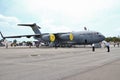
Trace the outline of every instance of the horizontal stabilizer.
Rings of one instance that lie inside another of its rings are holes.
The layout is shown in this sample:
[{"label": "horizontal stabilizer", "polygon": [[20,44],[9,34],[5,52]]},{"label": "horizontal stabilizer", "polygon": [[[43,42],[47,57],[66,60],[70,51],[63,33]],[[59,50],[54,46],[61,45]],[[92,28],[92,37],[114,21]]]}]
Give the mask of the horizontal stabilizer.
[{"label": "horizontal stabilizer", "polygon": [[37,23],[32,23],[34,24],[18,24],[18,26],[28,26],[32,27],[36,26],[40,29],[42,28],[37,25],[35,24]]}]

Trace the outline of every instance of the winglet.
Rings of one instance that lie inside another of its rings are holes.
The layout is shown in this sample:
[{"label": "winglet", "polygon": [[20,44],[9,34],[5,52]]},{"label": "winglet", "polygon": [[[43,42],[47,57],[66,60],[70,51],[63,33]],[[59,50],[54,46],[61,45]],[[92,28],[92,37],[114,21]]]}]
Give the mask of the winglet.
[{"label": "winglet", "polygon": [[4,40],[5,38],[1,32],[0,33],[1,36]]}]

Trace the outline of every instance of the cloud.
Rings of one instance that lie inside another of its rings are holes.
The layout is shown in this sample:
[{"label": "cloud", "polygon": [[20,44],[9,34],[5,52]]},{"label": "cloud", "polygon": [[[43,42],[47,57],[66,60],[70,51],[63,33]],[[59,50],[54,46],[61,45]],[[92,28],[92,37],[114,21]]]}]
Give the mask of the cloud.
[{"label": "cloud", "polygon": [[114,30],[118,32],[119,32],[120,35],[120,27],[118,27]]},{"label": "cloud", "polygon": [[19,20],[15,17],[4,16],[0,14],[0,27],[14,27],[16,24],[20,22],[20,20]]},{"label": "cloud", "polygon": [[[5,16],[1,14],[0,15],[0,31],[4,34],[8,36],[10,35],[14,35],[21,34],[21,31],[23,35],[26,31],[23,31],[27,28],[23,27],[18,27],[17,24],[21,22],[18,18],[11,16]],[[28,30],[29,32],[29,29]]]},{"label": "cloud", "polygon": [[[0,15],[0,30],[3,34],[5,36],[11,36],[20,35],[31,34],[32,33],[32,30],[30,28],[24,27],[18,27],[17,24],[21,22],[18,18],[10,16],[5,16],[1,14]],[[16,40],[20,41],[29,40],[27,41],[32,40],[33,40],[33,38],[29,39],[23,38],[19,38]],[[10,38],[12,39],[7,39],[12,41],[16,38]],[[30,32],[31,32],[31,33],[27,33]],[[1,36],[0,38],[1,40]]]},{"label": "cloud", "polygon": [[[11,5],[11,6],[6,7],[5,14],[7,14],[19,17],[23,23],[33,22],[39,23],[42,28],[42,32],[61,32],[70,31],[74,31],[79,30],[77,31],[83,30],[84,25],[85,26],[90,30],[96,30],[101,32],[102,30],[105,34],[107,33],[112,34],[111,32],[111,28],[112,30],[114,26],[118,27],[119,23],[119,19],[118,16],[113,16],[119,14],[119,5],[120,1],[118,0],[30,0],[32,1],[26,0],[22,0],[18,1],[16,0],[12,0]],[[15,17],[11,20],[11,16],[10,18],[10,22],[8,16],[4,16],[4,19],[7,18],[5,22],[5,19],[2,24],[7,25],[7,26],[16,28],[16,30],[21,28],[25,29],[23,27],[15,27],[18,22],[17,21]],[[29,30],[30,35],[32,32],[32,30],[31,29],[27,29],[25,30]],[[24,34],[24,31],[21,32]],[[8,5],[8,3],[5,4]],[[14,12],[14,13],[11,12],[15,11]],[[13,20],[13,25],[12,22]],[[108,31],[109,28],[109,33]],[[20,21],[19,19],[18,21]],[[14,22],[15,20],[15,24]],[[8,29],[10,29],[9,27]],[[15,3],[12,3],[13,2]],[[7,10],[8,9],[10,10]],[[2,16],[3,18],[3,15]],[[11,25],[12,23],[12,26]]]},{"label": "cloud", "polygon": [[[23,3],[28,13],[34,15],[39,18],[41,22],[39,23],[46,27],[47,26],[49,30],[47,31],[56,31],[60,30],[64,31],[63,28],[63,27],[68,31],[78,30],[83,29],[80,27],[88,26],[88,28],[95,25],[94,21],[92,24],[92,20],[93,22],[95,19],[97,23],[101,22],[98,20],[96,20],[96,16],[97,17],[99,18],[103,16],[104,16],[105,19],[104,13],[109,14],[108,12],[111,11],[116,4],[117,2],[117,0],[86,0],[32,0],[34,1],[24,0]],[[95,27],[91,27],[94,29],[95,29]],[[30,2],[29,3],[29,4],[26,3]],[[53,28],[53,30],[50,29]],[[89,25],[90,24],[92,25]]]},{"label": "cloud", "polygon": [[56,22],[52,19],[42,19],[40,23],[42,26],[41,25],[42,29],[41,31],[48,32],[46,33],[50,32],[52,33],[55,32],[56,33],[57,32],[70,31],[70,29],[68,27],[61,24],[62,25],[57,25],[53,24]]},{"label": "cloud", "polygon": [[[99,12],[97,11],[101,12],[102,10],[106,10],[112,7],[113,5],[113,0],[34,0],[32,1],[26,0],[24,1],[23,1],[25,5],[26,10],[32,14],[36,14],[38,15],[43,14],[41,15],[51,17],[55,16],[51,14],[55,14],[62,15],[69,17],[70,17],[75,20],[78,21],[78,20],[81,21],[85,20],[86,18],[88,19],[94,17],[95,14]],[[28,3],[29,1],[29,4],[26,5],[26,3]]]},{"label": "cloud", "polygon": [[[17,23],[19,23],[21,21],[19,20],[15,17],[7,16],[3,16],[5,15],[0,14],[0,30],[3,34],[7,35],[11,35],[16,33],[17,31]],[[19,31],[19,30],[18,29],[18,31]]]},{"label": "cloud", "polygon": [[[48,32],[52,33],[65,32],[77,31],[81,31],[82,28],[83,30],[83,26],[78,25],[80,26],[76,25],[77,26],[73,25],[75,26],[72,25],[73,23],[64,24],[60,23],[53,19],[44,18],[44,20],[43,18],[39,24],[41,24],[41,29],[42,27],[41,31],[44,32],[48,33]],[[70,25],[71,25],[71,26],[70,27]]]}]

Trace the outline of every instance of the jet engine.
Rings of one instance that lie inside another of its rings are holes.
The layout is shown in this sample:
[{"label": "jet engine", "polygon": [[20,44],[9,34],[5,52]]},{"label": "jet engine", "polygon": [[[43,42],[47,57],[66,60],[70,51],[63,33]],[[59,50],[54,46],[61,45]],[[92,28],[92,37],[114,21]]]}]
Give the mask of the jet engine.
[{"label": "jet engine", "polygon": [[53,34],[47,34],[49,35],[44,35],[42,36],[42,40],[49,42],[54,42],[55,40],[55,35]]},{"label": "jet engine", "polygon": [[58,37],[62,40],[69,41],[72,41],[74,37],[72,33],[68,33],[64,34],[62,34]]}]

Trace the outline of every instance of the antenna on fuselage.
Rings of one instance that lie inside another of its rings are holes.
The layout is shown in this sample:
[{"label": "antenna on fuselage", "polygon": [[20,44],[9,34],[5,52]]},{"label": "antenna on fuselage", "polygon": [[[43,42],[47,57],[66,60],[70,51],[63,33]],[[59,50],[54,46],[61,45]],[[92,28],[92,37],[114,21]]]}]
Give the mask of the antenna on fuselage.
[{"label": "antenna on fuselage", "polygon": [[87,29],[85,25],[84,29],[86,32]]}]

